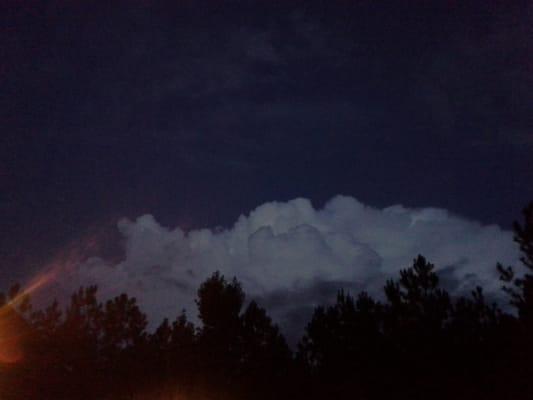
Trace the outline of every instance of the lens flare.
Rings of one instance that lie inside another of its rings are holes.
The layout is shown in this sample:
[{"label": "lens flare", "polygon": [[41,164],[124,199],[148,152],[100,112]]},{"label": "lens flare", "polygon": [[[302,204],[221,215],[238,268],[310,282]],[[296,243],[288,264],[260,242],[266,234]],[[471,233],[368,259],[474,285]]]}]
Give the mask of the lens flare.
[{"label": "lens flare", "polygon": [[25,288],[15,298],[10,301],[10,304],[14,305],[14,306],[18,305],[23,301],[25,297],[30,295],[41,288],[45,286],[54,280],[57,275],[57,270],[50,270],[45,272],[31,280]]},{"label": "lens flare", "polygon": [[24,355],[23,347],[25,338],[29,333],[29,325],[19,313],[17,310],[23,303],[28,296],[51,282],[54,278],[57,272],[53,269],[34,278],[13,298],[8,301],[4,306],[0,307],[0,364],[10,364],[18,362],[22,360]]},{"label": "lens flare", "polygon": [[28,281],[14,298],[10,298],[8,302],[0,307],[0,364],[10,364],[22,361],[24,357],[24,345],[31,332],[29,324],[19,312],[27,298],[30,298],[33,306],[45,306],[54,292],[54,284],[58,284],[58,278],[61,278],[63,282],[76,271],[79,265],[89,258],[106,252],[105,244],[110,241],[111,235],[118,234],[115,229],[110,229],[110,224],[106,223],[93,227],[79,237],[73,239],[62,248],[45,264],[41,272]]}]

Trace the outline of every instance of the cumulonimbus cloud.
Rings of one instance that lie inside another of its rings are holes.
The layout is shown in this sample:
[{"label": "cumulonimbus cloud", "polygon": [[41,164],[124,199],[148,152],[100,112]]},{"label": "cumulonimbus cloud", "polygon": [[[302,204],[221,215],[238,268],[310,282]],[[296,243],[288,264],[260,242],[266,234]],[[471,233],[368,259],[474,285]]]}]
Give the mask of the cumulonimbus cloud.
[{"label": "cumulonimbus cloud", "polygon": [[291,334],[300,333],[314,306],[332,300],[339,289],[343,288],[353,292],[364,290],[379,296],[386,279],[397,276],[399,270],[408,266],[417,254],[422,254],[435,264],[444,286],[454,294],[464,293],[481,284],[487,292],[495,296],[501,291],[495,267],[496,262],[516,264],[519,250],[512,240],[512,233],[493,225],[487,226],[452,214],[442,209],[430,208],[412,209],[397,205],[382,209],[366,206],[352,197],[336,196],[319,209],[315,209],[309,200],[301,198],[286,202],[268,202],[241,216],[230,229],[200,229],[186,232],[179,228],[170,229],[161,225],[149,214],[132,221],[125,218],[117,224],[125,242],[125,258],[117,263],[109,263],[100,258],[91,258],[61,278],[63,288],[73,288],[79,285],[97,284],[103,296],[111,296],[125,291],[136,298],[155,324],[164,317],[173,318],[184,308],[193,319],[196,315],[194,300],[198,286],[217,269],[228,277],[236,276],[241,282],[248,297],[258,299],[285,331]]}]

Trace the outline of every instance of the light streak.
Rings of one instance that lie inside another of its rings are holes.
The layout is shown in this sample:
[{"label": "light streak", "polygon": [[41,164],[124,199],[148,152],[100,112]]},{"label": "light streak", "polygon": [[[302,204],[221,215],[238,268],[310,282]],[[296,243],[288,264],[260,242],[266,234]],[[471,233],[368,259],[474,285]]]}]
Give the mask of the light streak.
[{"label": "light streak", "polygon": [[87,259],[100,253],[106,238],[105,224],[101,229],[94,228],[81,237],[74,239],[55,254],[39,273],[27,282],[14,298],[7,299],[7,303],[0,307],[0,364],[9,364],[20,362],[24,357],[24,348],[25,336],[30,334],[30,328],[19,311],[26,298],[35,299],[34,295],[41,291],[48,295],[44,290],[65,277],[75,273],[78,267]]},{"label": "light streak", "polygon": [[0,364],[11,364],[19,362],[24,358],[23,342],[30,329],[23,317],[17,310],[28,296],[51,282],[57,274],[57,270],[53,269],[34,278],[13,298],[0,308]]}]

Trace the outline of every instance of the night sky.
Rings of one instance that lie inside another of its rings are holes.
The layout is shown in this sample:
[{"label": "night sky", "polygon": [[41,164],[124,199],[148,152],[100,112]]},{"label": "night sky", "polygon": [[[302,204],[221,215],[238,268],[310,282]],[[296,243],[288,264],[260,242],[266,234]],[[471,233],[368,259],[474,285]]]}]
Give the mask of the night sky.
[{"label": "night sky", "polygon": [[338,193],[379,209],[396,204],[411,208],[438,207],[469,220],[508,228],[533,195],[533,9],[532,1],[176,1],[79,2],[9,0],[1,3],[0,70],[0,286],[33,274],[66,250],[120,260],[124,238],[115,230],[117,220],[151,214],[160,225],[187,231],[202,228],[229,229],[239,217],[266,202],[284,202],[299,197],[309,199],[317,210]]}]

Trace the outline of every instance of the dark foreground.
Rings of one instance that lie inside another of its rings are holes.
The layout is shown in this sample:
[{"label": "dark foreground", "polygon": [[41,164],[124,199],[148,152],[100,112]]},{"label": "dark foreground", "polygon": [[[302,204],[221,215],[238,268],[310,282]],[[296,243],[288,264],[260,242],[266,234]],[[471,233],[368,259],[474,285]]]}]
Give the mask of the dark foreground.
[{"label": "dark foreground", "polygon": [[523,265],[516,272],[510,267],[498,265],[504,288],[516,312],[507,314],[488,302],[480,287],[468,297],[452,298],[441,287],[431,264],[420,255],[396,280],[385,282],[385,301],[379,303],[364,292],[355,297],[340,291],[335,305],[317,308],[297,348],[292,352],[277,328],[262,308],[253,301],[245,306],[245,296],[239,283],[215,274],[198,288],[197,303],[201,327],[194,327],[183,314],[172,322],[165,320],[153,334],[146,331],[146,317],[137,306],[136,301],[124,294],[103,304],[97,300],[95,287],[80,288],[72,297],[69,305],[62,311],[56,302],[44,310],[32,310],[29,300],[14,287],[0,301],[0,400],[35,399],[338,399],[533,399],[533,276],[519,271],[533,272],[533,202],[524,211],[524,222],[515,224],[515,239],[521,248]]}]

